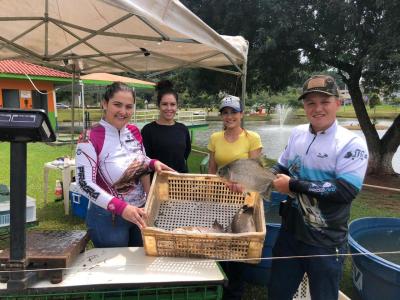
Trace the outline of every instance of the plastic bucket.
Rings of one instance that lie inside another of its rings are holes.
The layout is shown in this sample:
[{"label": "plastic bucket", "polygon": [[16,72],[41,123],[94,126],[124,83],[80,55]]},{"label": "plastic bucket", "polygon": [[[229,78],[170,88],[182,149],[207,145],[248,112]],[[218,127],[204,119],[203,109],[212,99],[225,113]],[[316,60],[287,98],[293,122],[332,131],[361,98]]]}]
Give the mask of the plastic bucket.
[{"label": "plastic bucket", "polygon": [[370,252],[396,251],[400,250],[397,243],[400,243],[399,235],[400,229],[400,218],[361,218],[350,223],[349,228],[349,246],[352,254],[366,253],[362,255],[352,256],[353,266],[353,284],[363,300],[381,299],[390,300],[396,300],[400,299],[400,265],[393,262],[395,256],[390,255],[383,258]]},{"label": "plastic bucket", "polygon": [[279,208],[280,202],[286,199],[288,197],[286,195],[276,192],[272,192],[270,201],[264,199],[265,218],[267,223],[266,226],[266,236],[263,247],[262,254],[262,259],[260,263],[255,265],[246,264],[244,272],[244,277],[247,282],[253,284],[265,286],[268,286],[270,278],[270,272],[272,260],[268,259],[268,258],[272,257],[272,249],[276,241],[281,225],[280,223],[281,219],[279,215]]},{"label": "plastic bucket", "polygon": [[274,245],[278,235],[281,224],[271,223],[266,225],[267,230],[266,234],[266,238],[264,244],[262,252],[262,256],[263,258],[260,263],[255,265],[247,264],[245,265],[244,276],[245,279],[248,283],[265,286],[268,286],[270,278],[271,260],[265,258],[272,257],[272,249]]}]

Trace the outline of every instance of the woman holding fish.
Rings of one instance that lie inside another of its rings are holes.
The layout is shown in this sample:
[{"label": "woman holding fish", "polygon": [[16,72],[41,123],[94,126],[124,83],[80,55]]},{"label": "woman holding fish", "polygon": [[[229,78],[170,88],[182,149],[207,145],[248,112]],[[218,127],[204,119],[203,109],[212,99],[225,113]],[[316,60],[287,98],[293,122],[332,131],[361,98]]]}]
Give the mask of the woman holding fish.
[{"label": "woman holding fish", "polygon": [[[243,109],[239,98],[234,96],[229,95],[222,99],[220,106],[220,111],[223,123],[224,130],[211,135],[208,146],[210,154],[208,172],[211,174],[216,174],[218,169],[238,159],[257,158],[261,155],[262,145],[260,137],[256,132],[246,130],[241,127],[241,121],[243,117]],[[223,262],[221,264],[230,281],[224,292],[224,299],[241,299],[244,289],[244,282],[243,277],[244,263],[234,262]]]},{"label": "woman holding fish", "polygon": [[133,88],[119,82],[115,82],[107,87],[102,104],[104,112],[103,118],[87,132],[82,135],[78,143],[76,153],[76,171],[78,184],[83,192],[90,200],[86,221],[89,234],[95,247],[108,247],[141,246],[142,242],[139,229],[145,226],[145,213],[143,209],[150,186],[149,171],[173,170],[157,160],[153,160],[146,156],[139,129],[129,122],[134,111],[135,96]]}]

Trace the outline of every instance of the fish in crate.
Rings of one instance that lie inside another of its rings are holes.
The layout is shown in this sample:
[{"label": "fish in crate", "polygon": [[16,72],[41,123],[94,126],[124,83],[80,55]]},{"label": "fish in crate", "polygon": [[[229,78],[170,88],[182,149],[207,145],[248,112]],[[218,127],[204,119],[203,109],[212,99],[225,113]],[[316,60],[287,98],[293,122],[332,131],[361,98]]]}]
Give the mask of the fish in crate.
[{"label": "fish in crate", "polygon": [[218,222],[216,218],[212,226],[213,227],[197,226],[190,226],[180,227],[173,230],[173,232],[186,233],[225,233],[223,232],[232,233],[257,232],[256,228],[253,213],[255,208],[249,206],[245,204],[239,209],[233,217],[230,225],[226,228]]},{"label": "fish in crate", "polygon": [[250,263],[258,263],[261,255],[266,231],[263,206],[263,202],[259,200],[259,194],[255,192],[246,195],[230,191],[225,185],[222,179],[216,175],[180,174],[169,172],[155,175],[150,189],[145,209],[148,216],[147,227],[142,230],[145,251],[147,255],[156,256],[166,256],[223,259],[235,259]]}]

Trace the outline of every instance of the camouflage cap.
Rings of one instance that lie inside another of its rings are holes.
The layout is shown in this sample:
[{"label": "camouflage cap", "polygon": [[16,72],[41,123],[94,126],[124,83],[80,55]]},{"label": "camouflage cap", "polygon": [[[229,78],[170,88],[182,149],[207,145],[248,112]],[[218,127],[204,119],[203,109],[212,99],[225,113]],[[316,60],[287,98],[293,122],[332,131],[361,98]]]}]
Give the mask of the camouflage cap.
[{"label": "camouflage cap", "polygon": [[333,96],[339,97],[339,90],[337,85],[333,77],[326,75],[315,75],[311,77],[304,83],[303,87],[303,91],[302,95],[297,99],[300,100],[304,99],[306,95],[313,92],[317,92]]}]

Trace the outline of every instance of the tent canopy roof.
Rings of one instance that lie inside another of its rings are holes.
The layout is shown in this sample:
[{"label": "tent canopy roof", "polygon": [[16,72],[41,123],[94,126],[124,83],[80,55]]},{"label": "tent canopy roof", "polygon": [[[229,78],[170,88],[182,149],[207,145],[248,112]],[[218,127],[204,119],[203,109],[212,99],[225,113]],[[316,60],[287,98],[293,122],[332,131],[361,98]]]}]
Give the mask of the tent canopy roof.
[{"label": "tent canopy roof", "polygon": [[136,79],[107,73],[93,73],[91,74],[85,75],[80,77],[81,81],[82,79],[85,84],[103,85],[107,85],[113,82],[117,81],[125,83],[132,86],[144,88],[148,88],[153,89],[155,85],[155,83]]},{"label": "tent canopy roof", "polygon": [[[2,0],[0,4],[0,59],[23,59],[60,66],[72,63],[84,73],[101,72],[129,72],[137,76],[150,76],[184,67],[201,67],[239,75],[243,73],[241,66],[246,63],[248,47],[247,41],[242,37],[221,36],[203,22],[177,0],[26,0]],[[234,65],[235,70],[220,67]]]}]

